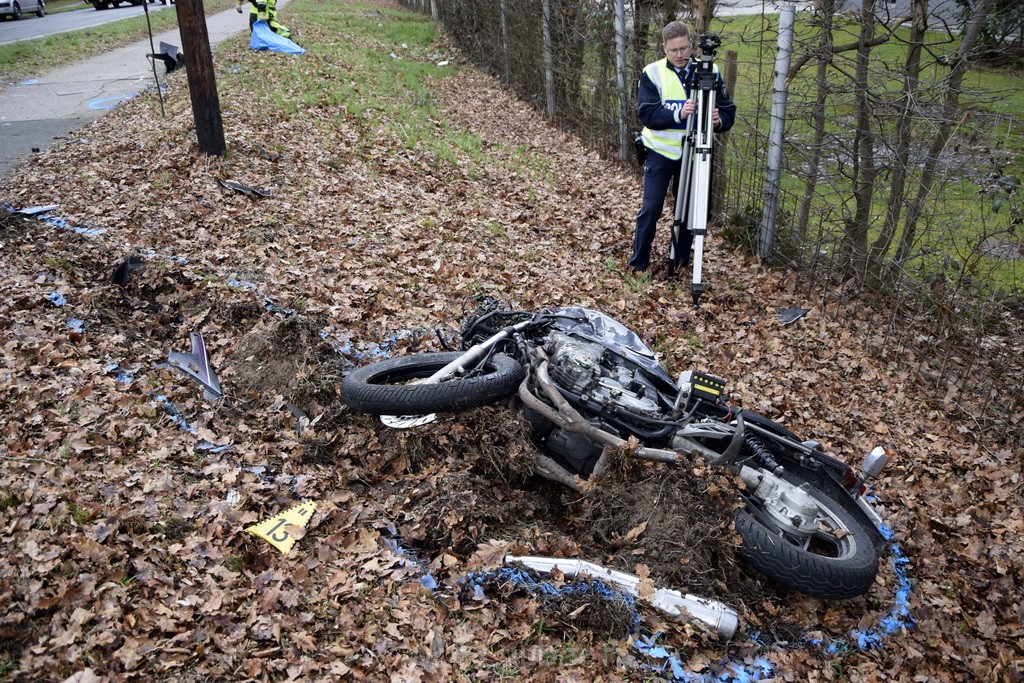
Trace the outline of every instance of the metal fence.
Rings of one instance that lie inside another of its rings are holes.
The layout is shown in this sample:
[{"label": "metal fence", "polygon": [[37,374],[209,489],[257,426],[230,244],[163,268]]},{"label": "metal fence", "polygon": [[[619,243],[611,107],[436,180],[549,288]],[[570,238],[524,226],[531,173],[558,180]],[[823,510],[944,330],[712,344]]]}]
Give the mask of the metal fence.
[{"label": "metal fence", "polygon": [[[1019,163],[1016,150],[1024,148],[1024,124],[998,103],[1004,93],[967,83],[953,138],[934,157],[938,180],[923,194],[921,225],[898,260],[885,255],[871,272],[851,272],[848,238],[855,211],[852,186],[865,181],[861,145],[871,144],[874,156],[871,178],[879,205],[870,222],[881,226],[899,157],[898,120],[908,121],[915,132],[906,165],[909,204],[930,143],[943,122],[943,54],[952,51],[953,39],[935,41],[928,51],[930,81],[923,81],[911,102],[899,93],[903,67],[898,34],[891,30],[880,44],[898,45],[871,62],[871,140],[856,134],[851,101],[856,60],[853,52],[836,51],[819,72],[814,52],[821,50],[821,17],[811,12],[799,13],[794,65],[803,69],[789,81],[782,177],[778,187],[774,263],[797,270],[808,287],[825,287],[839,297],[859,296],[889,322],[872,340],[903,357],[918,379],[931,385],[944,409],[960,409],[994,441],[1024,444],[1024,388],[1024,245],[1018,232],[1024,221],[1024,192],[1017,192],[1018,181],[1005,170]],[[461,52],[604,157],[633,163],[632,137],[639,129],[635,111],[636,85],[644,65],[660,57],[660,29],[677,8],[672,2],[657,5],[617,0],[405,0],[406,7],[438,18]],[[724,169],[712,207],[724,236],[756,253],[766,192],[765,175],[779,16],[761,13],[755,16],[718,18],[712,26],[724,39],[717,58],[740,112],[735,126],[718,144]],[[828,16],[857,40],[856,17]],[[809,122],[825,108],[828,123],[817,137]]]}]

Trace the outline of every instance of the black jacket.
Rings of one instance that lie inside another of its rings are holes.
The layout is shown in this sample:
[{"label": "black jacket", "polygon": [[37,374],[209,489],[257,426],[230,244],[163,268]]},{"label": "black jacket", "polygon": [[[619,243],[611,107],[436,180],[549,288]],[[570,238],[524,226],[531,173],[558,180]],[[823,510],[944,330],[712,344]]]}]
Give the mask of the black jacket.
[{"label": "black jacket", "polygon": [[[638,87],[638,117],[643,125],[653,130],[685,127],[685,121],[681,124],[676,122],[673,110],[663,105],[660,93],[645,71],[641,76]],[[726,88],[720,74],[716,74],[716,86],[715,105],[719,110],[720,124],[714,131],[718,133],[726,132],[734,125],[736,106],[726,92]],[[684,70],[678,71],[669,63],[670,68],[675,71],[685,88],[690,71],[696,66],[692,59]],[[692,95],[687,87],[687,94]]]}]

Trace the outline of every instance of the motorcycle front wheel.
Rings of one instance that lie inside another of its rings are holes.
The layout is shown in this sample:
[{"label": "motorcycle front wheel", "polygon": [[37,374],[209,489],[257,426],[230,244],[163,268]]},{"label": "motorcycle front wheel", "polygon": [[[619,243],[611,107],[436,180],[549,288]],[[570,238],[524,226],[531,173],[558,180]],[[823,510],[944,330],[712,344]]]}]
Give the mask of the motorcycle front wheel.
[{"label": "motorcycle front wheel", "polygon": [[515,359],[497,353],[488,360],[482,373],[466,377],[457,377],[438,383],[430,384],[416,383],[415,380],[427,378],[460,356],[461,352],[447,352],[395,357],[355,369],[343,379],[341,387],[341,400],[356,411],[378,415],[418,415],[439,412],[457,412],[502,400],[514,394],[525,375],[525,370]]},{"label": "motorcycle front wheel", "polygon": [[810,539],[795,539],[761,522],[755,509],[736,511],[735,528],[743,540],[737,554],[750,566],[774,581],[809,595],[830,600],[849,599],[866,593],[874,582],[878,568],[878,557],[870,531],[838,502],[816,489],[811,492],[818,505],[818,529]]}]

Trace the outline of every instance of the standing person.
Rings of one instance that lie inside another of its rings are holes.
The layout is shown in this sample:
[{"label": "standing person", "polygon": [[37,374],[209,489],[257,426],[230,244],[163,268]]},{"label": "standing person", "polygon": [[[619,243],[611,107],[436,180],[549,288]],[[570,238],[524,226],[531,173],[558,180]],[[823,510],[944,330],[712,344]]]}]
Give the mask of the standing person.
[{"label": "standing person", "polygon": [[[288,27],[276,21],[277,14],[276,5],[276,0],[248,0],[250,5],[249,26],[250,24],[250,32],[257,20],[266,20],[270,28],[275,33],[285,38],[291,38],[291,32]],[[245,0],[237,0],[236,8],[238,13],[243,13],[242,7]]]},{"label": "standing person", "polygon": [[[687,117],[695,111],[696,99],[691,99],[688,87],[690,75],[695,66],[691,61],[692,47],[688,26],[673,20],[662,29],[663,47],[666,57],[645,66],[638,87],[638,116],[644,127],[640,138],[648,152],[644,167],[644,185],[642,206],[637,215],[632,252],[628,264],[636,273],[648,270],[657,221],[662,212],[666,194],[671,185],[674,198],[677,192]],[[725,85],[715,64],[716,106],[712,114],[715,132],[726,132],[734,123],[736,107],[726,92]],[[693,234],[684,229],[680,246],[682,258],[680,266],[685,267],[689,262]]]}]

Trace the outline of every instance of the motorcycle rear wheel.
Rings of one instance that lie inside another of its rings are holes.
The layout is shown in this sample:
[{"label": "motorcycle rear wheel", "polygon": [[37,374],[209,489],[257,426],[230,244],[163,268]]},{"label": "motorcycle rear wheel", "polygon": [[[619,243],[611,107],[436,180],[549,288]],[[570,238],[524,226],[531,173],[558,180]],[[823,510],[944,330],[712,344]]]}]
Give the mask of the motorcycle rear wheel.
[{"label": "motorcycle rear wheel", "polygon": [[747,564],[772,580],[808,595],[830,600],[850,599],[865,594],[874,582],[878,569],[878,557],[870,531],[838,502],[815,489],[813,495],[819,506],[822,523],[807,547],[764,525],[752,514],[745,510],[738,510],[734,518],[736,530],[743,540],[737,553]]},{"label": "motorcycle rear wheel", "polygon": [[413,383],[413,380],[427,378],[462,354],[458,352],[421,354],[392,358],[355,369],[343,379],[341,387],[341,400],[354,410],[375,415],[416,415],[440,412],[454,412],[466,410],[507,398],[514,394],[525,375],[525,370],[515,359],[497,353],[488,361],[483,374],[469,377],[460,377],[434,384]]}]

